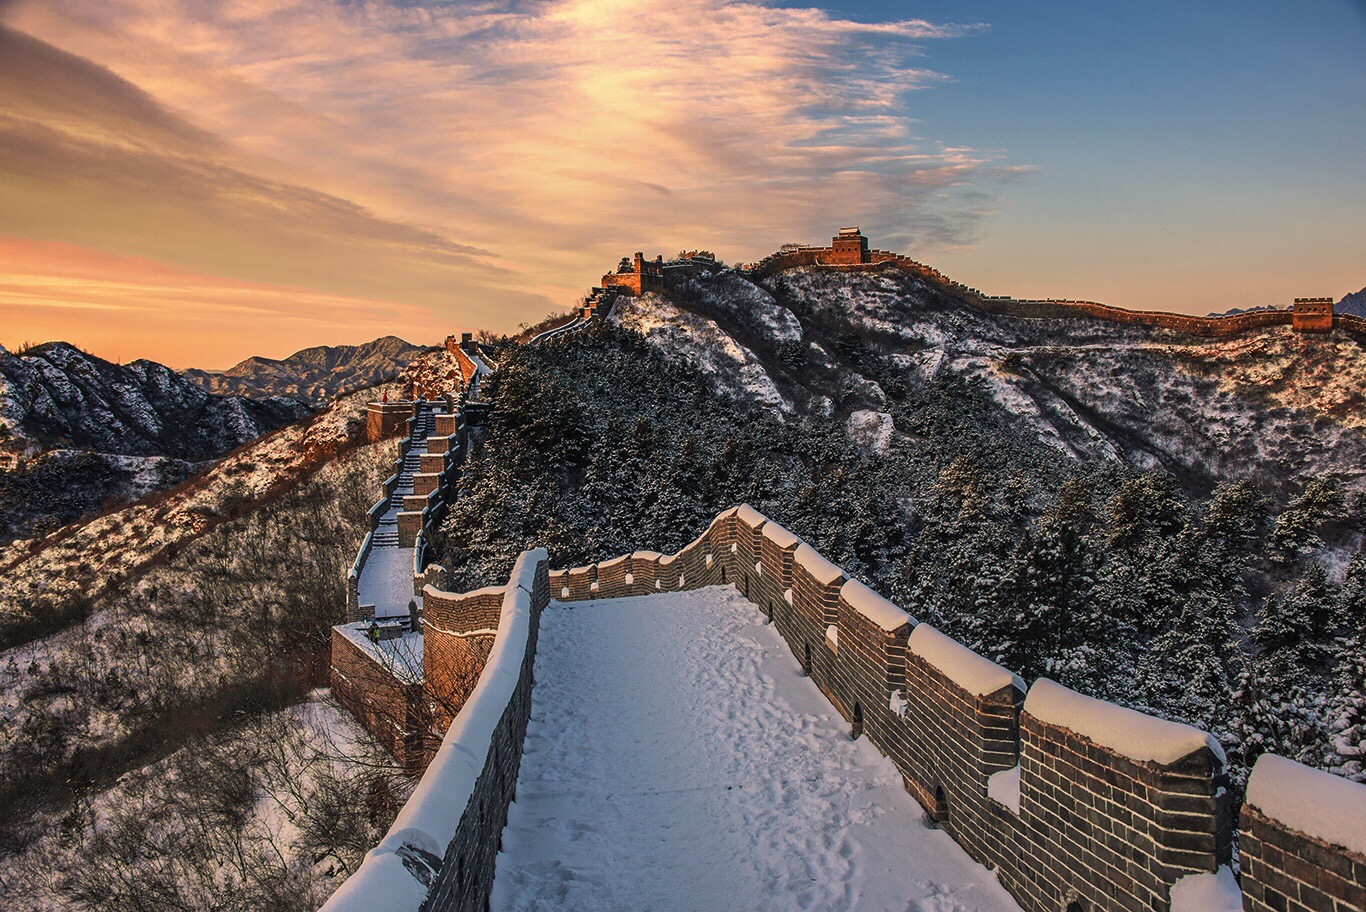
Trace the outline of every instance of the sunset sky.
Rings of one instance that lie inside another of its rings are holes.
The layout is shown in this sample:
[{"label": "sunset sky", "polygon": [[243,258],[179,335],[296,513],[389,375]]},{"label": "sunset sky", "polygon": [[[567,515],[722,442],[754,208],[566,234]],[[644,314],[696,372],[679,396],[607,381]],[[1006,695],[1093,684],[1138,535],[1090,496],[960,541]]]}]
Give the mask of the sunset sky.
[{"label": "sunset sky", "polygon": [[1366,285],[1366,10],[1362,2],[952,2],[728,3],[717,0],[422,3],[409,0],[0,0],[0,344],[65,338],[109,359],[152,358],[174,366],[225,367],[251,354],[280,357],[306,345],[360,342],[390,333],[428,344],[461,329],[510,330],[570,305],[624,254],[707,246],[728,262],[752,261],[789,241],[824,242],[839,226],[860,224],[875,246],[904,251],[987,293],[1086,298],[1122,306],[1204,312],[1351,292]]}]

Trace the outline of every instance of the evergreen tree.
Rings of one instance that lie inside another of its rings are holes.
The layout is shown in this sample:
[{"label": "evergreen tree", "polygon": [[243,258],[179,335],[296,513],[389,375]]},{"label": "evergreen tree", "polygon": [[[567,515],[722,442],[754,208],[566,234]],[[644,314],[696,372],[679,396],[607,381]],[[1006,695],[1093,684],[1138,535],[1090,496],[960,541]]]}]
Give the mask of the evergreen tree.
[{"label": "evergreen tree", "polygon": [[1359,553],[1349,565],[1337,602],[1335,619],[1340,633],[1336,646],[1336,664],[1333,693],[1328,714],[1333,755],[1329,763],[1334,773],[1366,783],[1366,554]]}]

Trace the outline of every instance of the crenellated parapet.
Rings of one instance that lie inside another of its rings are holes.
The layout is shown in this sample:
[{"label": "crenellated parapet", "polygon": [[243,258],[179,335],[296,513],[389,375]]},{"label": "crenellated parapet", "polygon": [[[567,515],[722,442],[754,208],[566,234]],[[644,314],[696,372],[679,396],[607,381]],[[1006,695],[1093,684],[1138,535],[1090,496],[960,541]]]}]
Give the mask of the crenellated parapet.
[{"label": "crenellated parapet", "polygon": [[756,278],[804,267],[818,267],[835,270],[873,270],[891,267],[932,283],[985,310],[1028,318],[1057,318],[1090,317],[1120,323],[1152,326],[1203,337],[1220,338],[1238,335],[1257,329],[1285,325],[1303,333],[1324,333],[1340,327],[1359,335],[1366,331],[1366,320],[1350,315],[1336,315],[1332,298],[1296,298],[1290,309],[1255,311],[1231,315],[1206,317],[1158,311],[1137,311],[1086,301],[1054,299],[1019,299],[1008,296],[989,296],[903,254],[870,248],[858,228],[845,228],[825,247],[791,244],[743,268]]},{"label": "crenellated parapet", "polygon": [[[868,737],[899,769],[907,789],[936,823],[977,860],[992,869],[1028,912],[1172,910],[1176,887],[1196,894],[1230,873],[1234,827],[1221,747],[1208,733],[1076,693],[1044,678],[1027,688],[1018,676],[935,630],[848,575],[786,529],[746,505],[721,513],[697,539],[672,556],[645,551],[548,574],[551,594],[562,601],[602,599],[732,584],[773,623],[806,673],[850,723],[851,735]],[[1254,772],[1243,820],[1245,859],[1241,884],[1249,910],[1359,908],[1366,881],[1360,820],[1366,820],[1366,786],[1302,767],[1293,776],[1278,767],[1291,761],[1265,757]],[[1297,811],[1297,795],[1329,795]]]}]

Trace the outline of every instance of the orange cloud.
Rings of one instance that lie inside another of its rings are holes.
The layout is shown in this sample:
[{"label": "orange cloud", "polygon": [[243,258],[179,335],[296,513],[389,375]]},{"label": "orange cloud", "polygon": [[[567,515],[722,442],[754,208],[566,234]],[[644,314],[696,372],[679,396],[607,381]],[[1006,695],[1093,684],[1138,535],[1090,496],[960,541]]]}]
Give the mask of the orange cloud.
[{"label": "orange cloud", "polygon": [[993,184],[1012,173],[972,149],[944,148],[913,133],[906,100],[946,78],[921,64],[922,45],[979,29],[913,20],[871,24],[844,20],[823,11],[717,0],[550,0],[421,6],[393,3],[115,0],[94,5],[74,0],[29,1],[12,7],[0,62],[0,234],[49,239],[172,263],[197,273],[314,289],[328,295],[399,301],[427,310],[433,320],[509,329],[572,300],[623,252],[705,245],[729,259],[754,259],[785,241],[823,238],[834,218],[875,230],[879,242],[923,251],[971,242]]}]

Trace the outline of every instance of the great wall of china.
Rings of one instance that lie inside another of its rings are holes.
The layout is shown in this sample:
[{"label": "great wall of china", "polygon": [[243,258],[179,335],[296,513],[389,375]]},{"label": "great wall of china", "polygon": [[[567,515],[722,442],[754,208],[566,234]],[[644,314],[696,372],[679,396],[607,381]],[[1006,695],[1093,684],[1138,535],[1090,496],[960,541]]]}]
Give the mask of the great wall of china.
[{"label": "great wall of china", "polygon": [[[391,829],[325,906],[325,912],[487,909],[502,831],[514,796],[531,705],[540,614],[553,598],[566,603],[732,585],[776,627],[802,668],[850,725],[851,736],[868,738],[899,769],[908,792],[969,855],[991,869],[1027,912],[1171,911],[1174,885],[1212,876],[1231,863],[1236,829],[1243,908],[1249,912],[1361,912],[1366,896],[1366,786],[1265,754],[1252,772],[1240,818],[1234,821],[1218,743],[1204,732],[1081,695],[1043,678],[1026,689],[1022,679],[924,624],[848,575],[790,532],[746,505],[725,511],[677,555],[640,551],[596,564],[552,571],[544,548],[520,555],[506,584],[460,594],[444,591],[444,569],[427,562],[426,534],[458,488],[458,469],[488,405],[478,398],[478,379],[491,368],[468,337],[447,347],[461,364],[463,394],[443,397],[448,411],[435,414],[426,401],[370,404],[372,439],[400,433],[398,471],[387,481],[350,579],[346,623],[333,630],[333,687],[339,699],[414,772],[426,771]],[[378,546],[373,536],[393,518],[406,573],[395,575],[399,598],[372,604],[359,597]],[[609,294],[538,340],[581,327],[611,305]]]},{"label": "great wall of china", "polygon": [[[739,268],[756,279],[800,267],[819,267],[836,271],[872,271],[892,267],[925,280],[986,311],[1027,318],[1061,318],[1090,317],[1120,323],[1148,325],[1203,337],[1224,338],[1266,327],[1290,326],[1299,333],[1325,333],[1337,328],[1366,337],[1366,319],[1349,314],[1334,314],[1332,298],[1296,298],[1287,310],[1262,310],[1222,316],[1204,317],[1160,311],[1135,311],[1087,301],[1051,299],[1036,300],[987,295],[905,255],[869,247],[867,238],[856,227],[844,229],[825,247],[791,244],[755,263]],[[663,291],[670,271],[695,269],[706,262],[693,259],[665,262],[661,256],[650,262],[638,251],[633,258],[624,258],[616,271],[603,276],[602,285],[593,289],[589,300],[596,313],[613,294],[639,295],[651,291]]]}]

